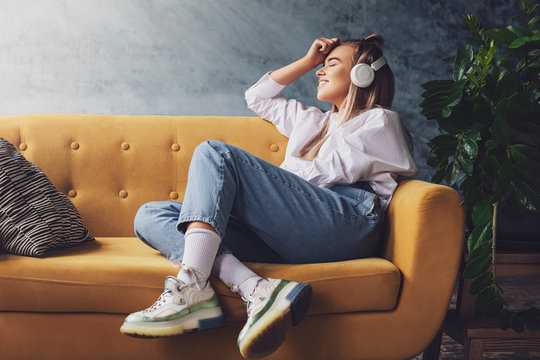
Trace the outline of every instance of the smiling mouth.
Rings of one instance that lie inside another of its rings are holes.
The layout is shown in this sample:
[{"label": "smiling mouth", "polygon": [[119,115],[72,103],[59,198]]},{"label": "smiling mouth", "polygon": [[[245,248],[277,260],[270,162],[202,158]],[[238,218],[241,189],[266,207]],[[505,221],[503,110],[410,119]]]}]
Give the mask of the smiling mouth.
[{"label": "smiling mouth", "polygon": [[319,82],[319,86],[323,86],[329,83],[329,81],[327,80],[320,80]]}]

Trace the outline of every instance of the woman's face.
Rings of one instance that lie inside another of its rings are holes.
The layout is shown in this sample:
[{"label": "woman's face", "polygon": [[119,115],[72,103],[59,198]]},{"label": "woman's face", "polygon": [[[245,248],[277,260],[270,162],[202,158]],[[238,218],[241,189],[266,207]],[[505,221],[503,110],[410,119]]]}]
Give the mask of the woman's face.
[{"label": "woman's face", "polygon": [[315,72],[319,79],[319,83],[317,97],[320,101],[331,102],[339,109],[348,94],[349,88],[351,82],[350,77],[350,72],[353,66],[353,57],[356,51],[353,46],[345,45],[340,45],[331,51],[326,58],[322,68]]}]

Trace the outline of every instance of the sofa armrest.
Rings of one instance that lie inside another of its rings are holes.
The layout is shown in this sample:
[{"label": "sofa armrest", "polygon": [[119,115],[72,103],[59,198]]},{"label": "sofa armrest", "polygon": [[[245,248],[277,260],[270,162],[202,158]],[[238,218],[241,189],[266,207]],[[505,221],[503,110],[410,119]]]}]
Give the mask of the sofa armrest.
[{"label": "sofa armrest", "polygon": [[390,204],[385,221],[385,245],[383,256],[398,267],[402,275],[402,286],[397,306],[395,310],[399,318],[425,334],[416,334],[429,340],[440,327],[445,317],[458,272],[462,252],[464,233],[464,214],[459,193],[450,187],[434,184],[419,180],[406,180],[399,185]]}]

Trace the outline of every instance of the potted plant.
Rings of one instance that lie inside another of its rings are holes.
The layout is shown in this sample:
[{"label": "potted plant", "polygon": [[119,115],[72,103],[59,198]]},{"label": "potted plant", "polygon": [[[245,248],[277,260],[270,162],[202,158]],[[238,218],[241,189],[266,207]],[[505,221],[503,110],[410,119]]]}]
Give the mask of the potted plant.
[{"label": "potted plant", "polygon": [[509,307],[495,278],[495,258],[498,214],[503,213],[514,219],[540,213],[540,21],[536,1],[521,0],[521,8],[516,8],[518,25],[486,30],[473,15],[463,16],[475,42],[474,46],[470,44],[458,50],[456,56],[444,61],[451,65],[451,79],[430,81],[422,85],[423,89],[422,114],[429,120],[438,121],[439,135],[430,140],[429,145],[433,156],[428,159],[428,164],[437,170],[431,181],[439,183],[444,181],[460,190],[468,215],[468,232],[466,248],[469,254],[469,260],[462,275],[473,280],[470,289],[471,294],[475,294],[475,309],[489,316],[498,316],[500,326],[504,329],[511,328],[518,332],[528,329],[538,329],[540,312],[535,308],[518,311]]}]

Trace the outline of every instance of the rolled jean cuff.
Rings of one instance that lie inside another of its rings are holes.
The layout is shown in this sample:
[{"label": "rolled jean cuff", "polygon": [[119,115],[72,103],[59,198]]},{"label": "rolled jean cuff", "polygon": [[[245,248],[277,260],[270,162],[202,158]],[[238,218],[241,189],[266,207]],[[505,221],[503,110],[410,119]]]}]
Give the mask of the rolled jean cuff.
[{"label": "rolled jean cuff", "polygon": [[225,234],[224,232],[215,219],[207,217],[200,215],[183,215],[181,214],[178,219],[177,228],[180,233],[185,234],[188,224],[194,221],[203,222],[213,227],[221,239],[223,239]]}]

